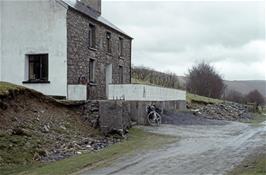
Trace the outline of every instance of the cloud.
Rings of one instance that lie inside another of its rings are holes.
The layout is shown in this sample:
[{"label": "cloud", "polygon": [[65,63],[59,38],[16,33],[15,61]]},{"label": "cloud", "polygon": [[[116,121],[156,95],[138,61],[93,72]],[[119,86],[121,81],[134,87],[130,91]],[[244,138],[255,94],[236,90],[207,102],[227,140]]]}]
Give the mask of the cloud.
[{"label": "cloud", "polygon": [[[162,1],[158,2],[120,2],[103,2],[103,15],[130,35],[134,37],[132,61],[136,65],[143,65],[151,67],[155,69],[165,71],[169,70],[183,76],[191,66],[196,62],[204,60],[218,66],[220,72],[227,79],[265,79],[265,70],[260,69],[262,65],[266,67],[265,58],[265,6],[264,1],[249,1],[245,2],[227,1],[182,2],[167,2]],[[239,64],[239,70],[231,69]]]}]

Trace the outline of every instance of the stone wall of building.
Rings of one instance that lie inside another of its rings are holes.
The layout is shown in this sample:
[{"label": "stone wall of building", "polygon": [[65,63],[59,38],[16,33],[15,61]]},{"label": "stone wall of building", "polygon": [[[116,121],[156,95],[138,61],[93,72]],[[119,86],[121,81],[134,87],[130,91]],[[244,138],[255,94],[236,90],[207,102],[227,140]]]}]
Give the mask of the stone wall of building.
[{"label": "stone wall of building", "polygon": [[[90,59],[95,59],[95,83],[88,85],[88,99],[106,99],[106,66],[112,63],[112,84],[119,84],[119,66],[123,66],[123,83],[130,83],[131,75],[131,39],[125,35],[122,34],[111,28],[96,21],[91,18],[76,11],[70,8],[67,13],[67,64],[68,68],[67,75],[67,84],[79,84],[79,78],[83,76],[89,81],[89,63]],[[90,24],[94,25],[96,30],[96,36],[95,41],[96,45],[95,49],[89,48],[89,26]],[[111,48],[112,52],[111,54],[107,52],[106,32],[111,32]],[[123,57],[119,57],[119,37],[123,38]]]}]

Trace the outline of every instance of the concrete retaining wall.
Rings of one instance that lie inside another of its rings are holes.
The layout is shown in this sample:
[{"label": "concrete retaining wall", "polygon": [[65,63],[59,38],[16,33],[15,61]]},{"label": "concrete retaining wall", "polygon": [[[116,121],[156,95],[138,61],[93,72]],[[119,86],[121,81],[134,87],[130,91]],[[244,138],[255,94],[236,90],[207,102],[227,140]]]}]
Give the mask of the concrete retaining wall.
[{"label": "concrete retaining wall", "polygon": [[117,99],[123,99],[127,101],[169,101],[186,100],[186,91],[179,90],[175,89],[165,88],[161,87],[153,86],[138,84],[111,84],[110,86],[109,84],[108,95],[108,99],[112,100]]},{"label": "concrete retaining wall", "polygon": [[184,101],[126,101],[124,102],[130,106],[130,117],[131,121],[134,121],[141,125],[146,125],[147,123],[146,114],[147,116],[146,110],[147,106],[151,105],[155,105],[157,107],[162,110],[162,113],[169,112],[171,111],[172,112],[180,110],[186,110],[186,102]]}]

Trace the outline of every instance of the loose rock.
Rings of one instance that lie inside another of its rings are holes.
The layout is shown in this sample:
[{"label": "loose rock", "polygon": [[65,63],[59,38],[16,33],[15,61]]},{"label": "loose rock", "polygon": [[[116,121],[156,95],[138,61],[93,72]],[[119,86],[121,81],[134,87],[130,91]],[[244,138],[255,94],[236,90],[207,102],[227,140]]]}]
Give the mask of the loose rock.
[{"label": "loose rock", "polygon": [[234,103],[221,103],[219,104],[210,104],[203,106],[202,106],[195,104],[190,105],[189,108],[194,114],[195,115],[201,116],[209,119],[226,120],[234,121],[244,119],[249,119],[253,117],[248,111],[247,107],[243,106],[245,105]]}]

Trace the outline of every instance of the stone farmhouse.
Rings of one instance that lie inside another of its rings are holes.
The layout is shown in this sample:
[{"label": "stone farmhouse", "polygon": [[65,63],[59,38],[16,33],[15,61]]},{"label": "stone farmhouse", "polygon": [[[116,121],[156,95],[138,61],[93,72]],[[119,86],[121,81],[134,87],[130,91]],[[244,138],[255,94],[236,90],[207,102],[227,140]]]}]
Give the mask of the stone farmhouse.
[{"label": "stone farmhouse", "polygon": [[108,84],[130,84],[131,80],[131,46],[132,38],[114,25],[101,16],[101,0],[45,0],[23,1],[0,1],[0,15],[1,19],[0,34],[1,41],[0,64],[0,81],[6,81],[25,86],[41,92],[47,95],[77,100],[92,99],[107,99]]}]

